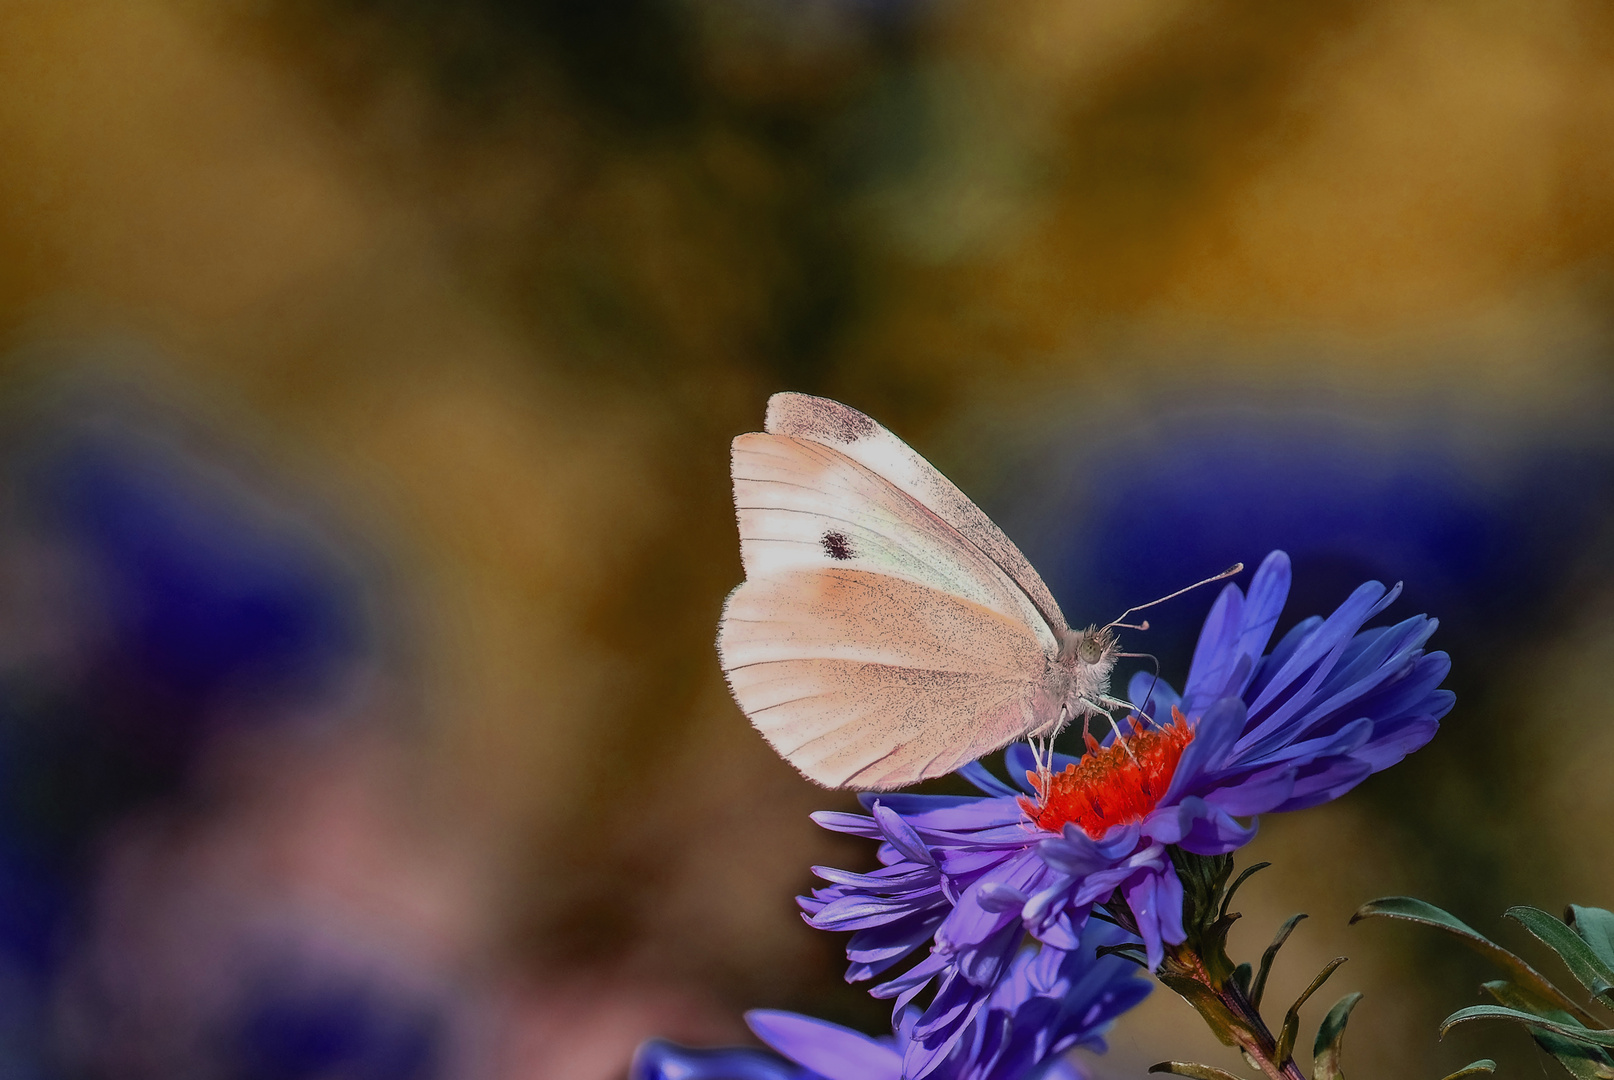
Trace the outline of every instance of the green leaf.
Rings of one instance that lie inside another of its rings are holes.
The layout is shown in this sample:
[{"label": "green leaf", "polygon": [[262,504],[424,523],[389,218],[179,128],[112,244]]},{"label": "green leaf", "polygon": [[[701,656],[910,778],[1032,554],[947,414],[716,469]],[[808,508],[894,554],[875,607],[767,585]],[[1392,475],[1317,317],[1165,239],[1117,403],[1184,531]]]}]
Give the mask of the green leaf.
[{"label": "green leaf", "polygon": [[1489,1059],[1480,1059],[1462,1068],[1447,1075],[1443,1080],[1458,1080],[1463,1077],[1471,1076],[1480,1073],[1493,1073],[1497,1067],[1496,1061]]},{"label": "green leaf", "polygon": [[1252,973],[1252,969],[1250,963],[1240,963],[1235,968],[1230,978],[1239,991],[1248,998]]},{"label": "green leaf", "polygon": [[[1554,1057],[1577,1080],[1614,1080],[1614,1058],[1601,1048],[1572,1040],[1540,1029],[1532,1029],[1531,1035],[1539,1046]],[[1572,1016],[1524,988],[1505,980],[1483,983],[1483,988],[1501,1004],[1573,1027],[1578,1023]]]},{"label": "green leaf", "polygon": [[1602,962],[1584,939],[1563,922],[1543,910],[1529,906],[1514,906],[1503,914],[1524,926],[1534,936],[1556,952],[1574,977],[1604,1004],[1609,1004],[1603,996],[1614,987],[1614,970]]},{"label": "green leaf", "polygon": [[1434,905],[1409,897],[1389,897],[1367,902],[1351,918],[1351,924],[1369,917],[1381,917],[1408,921],[1442,930],[1456,937],[1468,947],[1504,969],[1512,976],[1512,981],[1553,1003],[1587,1024],[1598,1024],[1597,1020],[1580,1004],[1565,994],[1521,958],[1480,934],[1465,923]]},{"label": "green leaf", "polygon": [[1538,995],[1507,980],[1494,980],[1482,984],[1482,988],[1488,992],[1499,1004],[1548,1019],[1573,1025],[1580,1023],[1575,1017]]},{"label": "green leaf", "polygon": [[1449,1029],[1461,1023],[1483,1019],[1502,1019],[1520,1023],[1587,1044],[1605,1047],[1614,1046],[1614,1031],[1551,1020],[1515,1009],[1500,1006],[1478,1005],[1468,1007],[1452,1014],[1442,1022],[1440,1033],[1442,1038]]},{"label": "green leaf", "polygon": [[1342,1080],[1343,1075],[1341,1066],[1342,1040],[1349,1016],[1363,996],[1360,992],[1354,992],[1341,998],[1330,1010],[1319,1027],[1313,1046],[1313,1080]]},{"label": "green leaf", "polygon": [[1336,969],[1346,961],[1347,957],[1337,957],[1325,966],[1302,993],[1297,998],[1286,1013],[1278,1039],[1275,1053],[1277,1061],[1280,1065],[1291,1057],[1299,1026],[1299,1010],[1310,996],[1327,980]]},{"label": "green leaf", "polygon": [[1535,1030],[1530,1033],[1538,1045],[1549,1053],[1577,1080],[1614,1080],[1614,1060],[1601,1048],[1584,1044],[1547,1031]]},{"label": "green leaf", "polygon": [[1256,873],[1271,866],[1271,862],[1261,862],[1252,865],[1243,870],[1227,890],[1222,899],[1219,911],[1220,916],[1225,917],[1236,892],[1245,881]]},{"label": "green leaf", "polygon": [[1119,944],[1100,946],[1095,951],[1095,955],[1099,957],[1110,955],[1116,956],[1130,961],[1147,970],[1148,966],[1144,947],[1135,943],[1121,943]]},{"label": "green leaf", "polygon": [[1569,905],[1564,920],[1578,934],[1605,965],[1614,970],[1614,912],[1599,908]]},{"label": "green leaf", "polygon": [[1151,1073],[1167,1073],[1194,1078],[1194,1080],[1242,1080],[1234,1074],[1208,1065],[1175,1061],[1163,1061],[1150,1066],[1148,1070]]},{"label": "green leaf", "polygon": [[1252,1006],[1258,1012],[1272,965],[1278,952],[1301,920],[1308,916],[1303,913],[1297,913],[1289,918],[1277,931],[1271,943],[1265,951],[1254,979],[1249,997]]}]

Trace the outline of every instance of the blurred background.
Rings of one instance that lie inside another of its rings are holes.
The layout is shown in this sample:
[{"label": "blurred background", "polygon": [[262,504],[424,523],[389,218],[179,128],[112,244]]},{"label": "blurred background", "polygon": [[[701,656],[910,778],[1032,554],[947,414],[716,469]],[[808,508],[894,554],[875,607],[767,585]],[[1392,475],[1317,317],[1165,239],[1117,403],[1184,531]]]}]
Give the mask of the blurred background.
[{"label": "blurred background", "polygon": [[[614,1080],[650,1034],[701,1045],[745,1040],[741,1009],[788,1006],[878,1031],[886,1008],[840,982],[842,942],[803,927],[792,904],[813,863],[867,865],[871,852],[813,828],[808,811],[853,805],[798,778],[754,733],[725,693],[712,644],[721,599],[741,577],[727,475],[728,445],[779,388],[830,394],[875,415],[951,476],[1022,543],[1075,623],[1094,621],[1280,545],[1297,564],[1288,622],[1335,605],[1364,578],[1408,583],[1392,617],[1436,613],[1460,703],[1431,747],[1331,806],[1270,820],[1242,859],[1277,863],[1244,891],[1236,950],[1252,956],[1292,910],[1312,913],[1280,958],[1271,999],[1288,998],[1331,956],[1352,956],[1314,1011],[1348,989],[1366,990],[1346,1050],[1355,1073],[1414,1080],[1489,1054],[1515,1073],[1542,1067],[1520,1031],[1434,1030],[1489,975],[1430,934],[1345,919],[1363,899],[1414,892],[1517,944],[1497,915],[1510,903],[1614,905],[1614,708],[1600,682],[1614,656],[1614,11],[1590,0],[1271,3],[1251,0],[275,0],[7,0],[0,16],[0,1077]],[[1167,1056],[1238,1067],[1184,1004],[1159,992],[1116,1030],[1101,1076],[1135,1076]],[[1160,608],[1140,641],[1180,680],[1210,589]]]}]

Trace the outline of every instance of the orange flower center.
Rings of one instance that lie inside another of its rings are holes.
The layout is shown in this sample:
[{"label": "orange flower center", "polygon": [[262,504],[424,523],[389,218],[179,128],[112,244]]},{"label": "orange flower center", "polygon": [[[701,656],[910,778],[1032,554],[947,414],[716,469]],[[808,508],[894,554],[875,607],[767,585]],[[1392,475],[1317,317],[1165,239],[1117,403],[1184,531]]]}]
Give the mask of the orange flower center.
[{"label": "orange flower center", "polygon": [[1184,749],[1195,736],[1179,709],[1172,707],[1173,724],[1161,727],[1140,727],[1135,719],[1131,731],[1104,748],[1088,732],[1086,736],[1088,751],[1079,761],[1052,775],[1044,792],[1041,777],[1028,771],[1027,778],[1038,794],[1037,801],[1022,796],[1019,803],[1033,823],[1045,830],[1059,833],[1067,823],[1076,823],[1091,839],[1101,838],[1112,825],[1139,821],[1148,814],[1166,793]]}]

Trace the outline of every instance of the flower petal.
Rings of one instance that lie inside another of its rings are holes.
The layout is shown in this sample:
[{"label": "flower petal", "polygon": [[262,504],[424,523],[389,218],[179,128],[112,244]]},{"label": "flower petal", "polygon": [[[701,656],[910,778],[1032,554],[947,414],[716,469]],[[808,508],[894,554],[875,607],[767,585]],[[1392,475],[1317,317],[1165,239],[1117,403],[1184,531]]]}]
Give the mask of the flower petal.
[{"label": "flower petal", "polygon": [[636,1052],[628,1071],[629,1080],[770,1080],[820,1080],[799,1067],[764,1051],[748,1048],[689,1049],[658,1038],[643,1043]]},{"label": "flower petal", "polygon": [[1185,850],[1205,856],[1225,854],[1245,845],[1256,836],[1257,824],[1253,818],[1248,825],[1242,824],[1220,807],[1201,800],[1184,800],[1197,803],[1189,820],[1188,827],[1177,844]]},{"label": "flower petal", "polygon": [[902,1058],[889,1039],[878,1040],[840,1025],[788,1012],[774,1010],[751,1010],[745,1014],[745,1021],[762,1041],[784,1056],[828,1080],[901,1080]]},{"label": "flower petal", "polygon": [[995,797],[1015,797],[1019,792],[995,776],[978,761],[973,761],[958,769],[958,775],[988,795]]},{"label": "flower petal", "polygon": [[809,815],[811,820],[826,830],[867,837],[873,839],[883,839],[878,826],[872,819],[864,815],[833,811],[817,811]]},{"label": "flower petal", "polygon": [[1224,695],[1229,674],[1237,657],[1236,648],[1243,622],[1244,596],[1237,586],[1229,584],[1219,594],[1204,622],[1191,662],[1189,676],[1184,687],[1184,697],[1191,702],[1209,701]]},{"label": "flower petal", "polygon": [[1342,757],[1319,764],[1311,773],[1303,773],[1297,777],[1294,794],[1275,810],[1282,811],[1304,809],[1340,797],[1374,772],[1369,763],[1350,757]]},{"label": "flower petal", "polygon": [[1247,722],[1247,712],[1243,701],[1236,697],[1225,697],[1213,703],[1195,723],[1193,740],[1185,748],[1167,791],[1158,805],[1169,805],[1185,793],[1197,787],[1202,777],[1220,771],[1225,765]]},{"label": "flower petal", "polygon": [[[1148,967],[1152,971],[1158,969],[1164,958],[1161,921],[1160,880],[1157,872],[1146,872],[1136,876],[1124,889],[1124,896],[1136,922],[1145,950]],[[1180,923],[1180,892],[1178,902],[1179,908],[1178,919]]]},{"label": "flower petal", "polygon": [[871,813],[888,843],[905,857],[915,863],[934,866],[935,859],[918,834],[903,818],[890,808],[877,801],[871,809]]},{"label": "flower petal", "polygon": [[1133,674],[1128,685],[1128,697],[1133,705],[1133,712],[1146,714],[1161,723],[1168,722],[1171,708],[1180,705],[1181,698],[1167,681],[1157,677],[1150,671],[1140,671]]},{"label": "flower petal", "polygon": [[1398,762],[1408,754],[1422,747],[1438,732],[1439,722],[1432,718],[1418,718],[1409,721],[1405,721],[1388,730],[1377,731],[1372,742],[1351,754],[1353,758],[1367,764],[1374,773]]},{"label": "flower petal", "polygon": [[1290,798],[1293,792],[1298,769],[1287,763],[1281,763],[1244,776],[1229,784],[1205,792],[1203,798],[1205,802],[1235,816],[1247,816],[1270,812]]},{"label": "flower petal", "polygon": [[[1258,659],[1264,651],[1280,616],[1291,586],[1291,563],[1286,553],[1279,549],[1268,554],[1253,576],[1244,607],[1243,623],[1235,649],[1238,654]],[[1228,688],[1233,692],[1242,693],[1246,685]]]},{"label": "flower petal", "polygon": [[1388,590],[1379,582],[1367,582],[1362,585],[1306,640],[1250,706],[1252,717],[1265,712],[1258,724],[1240,740],[1238,749],[1242,754],[1270,735],[1281,735],[1292,716],[1311,702],[1312,696],[1325,681],[1365,620],[1399,596],[1400,585]]}]

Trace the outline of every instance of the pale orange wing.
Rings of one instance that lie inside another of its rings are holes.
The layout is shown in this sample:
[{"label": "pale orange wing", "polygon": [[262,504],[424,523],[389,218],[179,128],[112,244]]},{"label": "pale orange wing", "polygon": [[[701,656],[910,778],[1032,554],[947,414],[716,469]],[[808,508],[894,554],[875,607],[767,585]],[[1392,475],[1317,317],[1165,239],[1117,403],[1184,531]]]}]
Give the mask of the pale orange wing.
[{"label": "pale orange wing", "polygon": [[881,572],[841,568],[799,568],[750,579],[731,594],[724,608],[718,643],[723,666],[737,702],[776,750],[809,778],[825,786],[883,790],[943,775],[1020,737],[1049,719],[1061,696],[1050,687],[1046,653],[1036,635],[1020,621],[952,593]]}]

